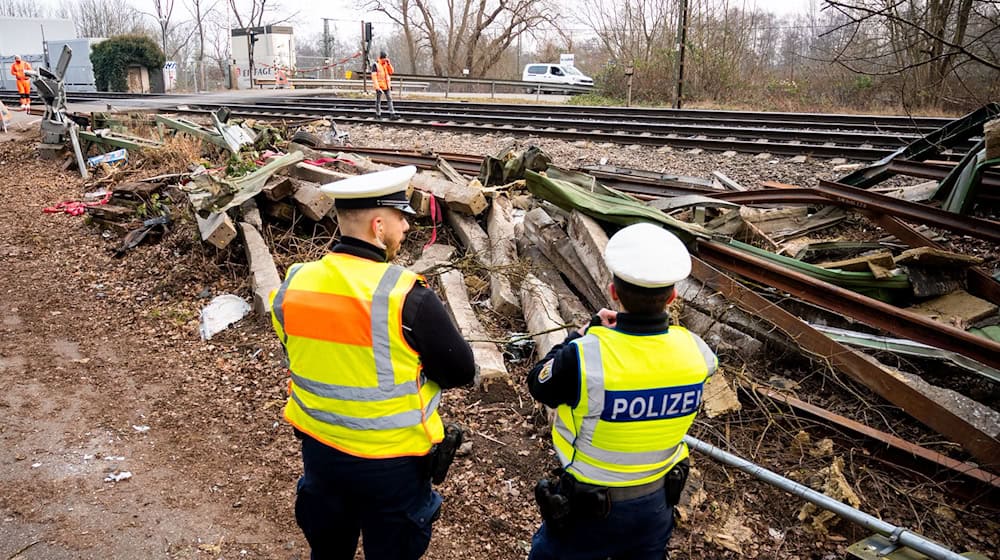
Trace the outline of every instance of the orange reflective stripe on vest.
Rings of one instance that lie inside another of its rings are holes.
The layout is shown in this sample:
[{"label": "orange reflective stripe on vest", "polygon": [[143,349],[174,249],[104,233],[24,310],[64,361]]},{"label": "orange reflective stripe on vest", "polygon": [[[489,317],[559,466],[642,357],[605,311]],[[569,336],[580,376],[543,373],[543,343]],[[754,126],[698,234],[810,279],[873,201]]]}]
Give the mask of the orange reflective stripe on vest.
[{"label": "orange reflective stripe on vest", "polygon": [[285,410],[285,418],[296,427],[320,441],[353,455],[365,457],[389,457],[426,454],[443,436],[443,425],[437,410],[440,399],[440,388],[422,375],[419,355],[408,344],[402,334],[402,307],[407,294],[419,276],[400,267],[342,254],[331,254],[316,262],[294,265],[272,299],[272,316],[275,329],[285,346],[291,371],[289,400]]}]

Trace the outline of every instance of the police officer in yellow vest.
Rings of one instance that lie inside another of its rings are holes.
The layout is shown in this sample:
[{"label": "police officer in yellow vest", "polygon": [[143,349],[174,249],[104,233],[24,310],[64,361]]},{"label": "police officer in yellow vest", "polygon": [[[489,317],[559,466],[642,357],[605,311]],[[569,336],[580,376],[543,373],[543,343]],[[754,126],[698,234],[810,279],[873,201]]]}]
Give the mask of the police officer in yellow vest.
[{"label": "police officer in yellow vest", "polygon": [[342,237],[331,253],[318,261],[291,265],[280,288],[272,295],[273,325],[286,350],[290,370],[289,399],[284,414],[302,441],[304,472],[297,486],[296,517],[316,559],[354,559],[360,534],[366,559],[417,559],[426,551],[442,499],[431,487],[431,475],[446,469],[451,457],[442,452],[447,442],[455,443],[452,430],[445,428],[438,410],[442,389],[470,384],[475,378],[475,366],[471,349],[458,331],[445,308],[421,276],[389,262],[396,256],[409,226],[405,215],[413,213],[404,194],[415,169],[411,166],[346,179],[321,188],[334,199]]},{"label": "police officer in yellow vest", "polygon": [[529,560],[595,560],[602,559],[662,560],[673,528],[673,511],[687,476],[688,450],[682,439],[691,425],[701,402],[703,387],[717,367],[717,357],[699,337],[679,326],[669,325],[666,307],[675,298],[674,284],[688,276],[691,269],[690,257],[682,242],[666,230],[648,223],[624,227],[609,240],[604,259],[614,277],[608,291],[622,311],[600,310],[589,325],[570,335],[533,368],[527,380],[532,397],[557,410],[551,436],[561,467],[553,479],[540,481],[534,492],[544,521],[534,536]]}]

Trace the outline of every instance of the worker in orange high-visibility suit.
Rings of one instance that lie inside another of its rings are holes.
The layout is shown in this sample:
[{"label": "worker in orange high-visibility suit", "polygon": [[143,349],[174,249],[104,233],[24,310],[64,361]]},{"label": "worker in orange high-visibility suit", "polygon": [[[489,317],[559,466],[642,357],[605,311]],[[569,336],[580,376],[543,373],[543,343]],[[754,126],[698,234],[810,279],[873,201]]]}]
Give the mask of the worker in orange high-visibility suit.
[{"label": "worker in orange high-visibility suit", "polygon": [[385,51],[381,51],[377,62],[372,65],[372,71],[373,83],[376,94],[376,114],[377,118],[381,119],[381,98],[384,95],[388,102],[391,119],[395,120],[399,118],[395,111],[391,94],[391,76],[394,72],[393,67]]},{"label": "worker in orange high-visibility suit", "polygon": [[32,69],[31,65],[26,61],[22,61],[21,57],[16,55],[15,62],[11,65],[10,72],[15,78],[20,100],[20,108],[26,112],[30,109],[30,79],[25,72]]}]

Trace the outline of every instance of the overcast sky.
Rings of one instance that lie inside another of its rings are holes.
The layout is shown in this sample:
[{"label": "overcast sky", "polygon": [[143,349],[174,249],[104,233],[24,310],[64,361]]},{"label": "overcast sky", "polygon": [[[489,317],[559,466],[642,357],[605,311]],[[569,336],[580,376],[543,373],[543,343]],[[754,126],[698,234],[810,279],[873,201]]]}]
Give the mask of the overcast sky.
[{"label": "overcast sky", "polygon": [[[270,0],[281,7],[272,19],[279,19],[290,16],[294,17],[289,23],[294,27],[296,36],[305,38],[322,32],[323,28],[322,18],[331,18],[331,31],[336,37],[353,41],[359,39],[360,21],[365,20],[375,22],[376,27],[380,23],[389,23],[386,17],[380,14],[356,9],[357,0]],[[811,4],[821,0],[730,0],[730,4],[733,8],[744,4],[748,9],[756,6],[780,16],[806,12]],[[186,5],[186,0],[177,0],[174,17],[177,21],[190,18]],[[127,0],[144,12],[153,12],[153,0]],[[581,37],[586,35],[582,24],[571,22],[566,26],[573,30],[573,34]],[[58,5],[59,0],[41,0],[41,2],[54,7]],[[249,7],[249,0],[237,0],[237,4],[245,4]],[[565,4],[571,4],[575,0],[559,0]],[[226,0],[219,0],[220,7],[227,5]],[[155,25],[155,21],[149,17],[151,24]],[[617,0],[606,0],[611,3]]]}]

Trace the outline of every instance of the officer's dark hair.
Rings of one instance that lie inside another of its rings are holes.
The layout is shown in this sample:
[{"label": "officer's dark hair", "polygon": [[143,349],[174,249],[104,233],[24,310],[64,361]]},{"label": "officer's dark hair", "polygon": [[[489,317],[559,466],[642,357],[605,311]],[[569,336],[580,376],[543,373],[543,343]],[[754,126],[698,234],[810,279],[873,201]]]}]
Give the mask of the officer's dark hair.
[{"label": "officer's dark hair", "polygon": [[383,59],[388,57],[386,51],[382,50],[384,51],[380,51],[379,58]]},{"label": "officer's dark hair", "polygon": [[623,308],[629,313],[651,315],[664,313],[674,293],[674,286],[670,286],[658,288],[648,288],[629,283],[614,275],[613,283],[619,300]]},{"label": "officer's dark hair", "polygon": [[363,222],[368,220],[369,216],[376,208],[352,208],[336,207],[336,212],[338,221],[345,222],[352,222],[356,223],[360,221]]}]

